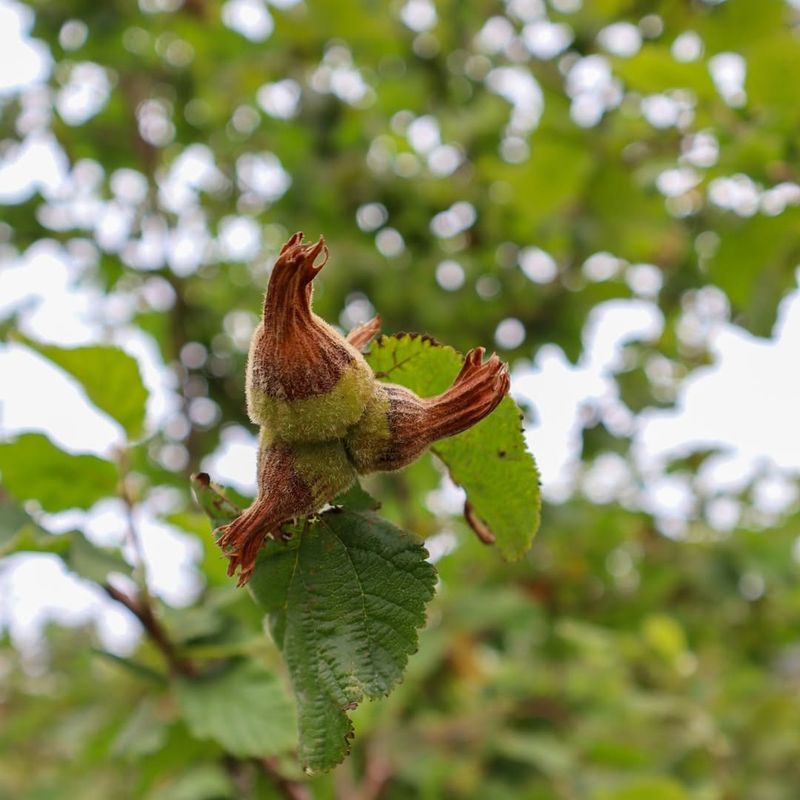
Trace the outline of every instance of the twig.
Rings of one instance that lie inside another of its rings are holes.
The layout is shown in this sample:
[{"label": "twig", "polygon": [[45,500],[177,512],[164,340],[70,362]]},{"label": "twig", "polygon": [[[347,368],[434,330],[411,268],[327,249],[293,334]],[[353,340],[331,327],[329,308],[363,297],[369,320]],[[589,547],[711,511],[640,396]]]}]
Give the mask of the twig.
[{"label": "twig", "polygon": [[[179,657],[173,644],[164,628],[156,617],[153,600],[148,588],[143,547],[135,522],[134,510],[135,502],[128,490],[127,481],[128,467],[126,454],[120,457],[120,469],[122,476],[120,495],[126,507],[127,536],[135,557],[137,570],[139,574],[139,597],[134,597],[109,583],[103,583],[102,587],[108,596],[123,605],[139,620],[148,636],[163,656],[173,676],[178,675],[188,677],[197,676],[198,669],[192,661]],[[272,758],[257,759],[258,764],[273,784],[279,793],[288,800],[313,800],[306,785],[289,780],[281,774],[276,759]],[[238,762],[232,761],[230,766],[234,766]]]},{"label": "twig", "polygon": [[276,788],[286,800],[312,800],[312,796],[307,786],[284,777],[280,772],[277,761],[274,757],[266,757],[268,758],[259,759],[258,762],[263,771]]},{"label": "twig", "polygon": [[127,484],[128,472],[127,453],[120,458],[120,467],[122,474],[122,479],[120,487],[120,496],[125,506],[126,512],[126,537],[133,552],[135,562],[134,567],[134,573],[138,579],[139,590],[141,595],[142,604],[152,609],[153,601],[148,587],[146,565],[143,544],[136,525],[134,514],[135,503],[129,492]]},{"label": "twig", "polygon": [[390,761],[381,753],[375,752],[375,748],[368,748],[364,775],[359,794],[359,800],[380,800],[392,775]]},{"label": "twig", "polygon": [[135,521],[135,502],[129,490],[128,483],[129,466],[127,451],[119,455],[119,465],[121,476],[119,493],[126,509],[126,536],[134,555],[134,569],[138,586],[138,597],[132,597],[111,584],[103,584],[103,588],[109,596],[129,609],[140,621],[149,637],[164,656],[172,674],[192,675],[196,673],[196,668],[189,661],[179,658],[174,646],[156,615],[154,602],[148,586],[144,550]]},{"label": "twig", "polygon": [[138,598],[133,597],[109,583],[103,583],[102,587],[108,596],[126,607],[141,623],[150,639],[163,655],[169,667],[171,673],[189,676],[196,674],[196,670],[193,664],[177,655],[175,648],[164,629],[156,618],[151,605]]},{"label": "twig", "polygon": [[[172,676],[194,677],[199,671],[193,662],[179,656],[174,645],[155,613],[155,606],[148,588],[143,547],[135,522],[135,502],[129,491],[127,483],[128,470],[127,453],[120,456],[120,470],[122,477],[120,496],[126,507],[127,537],[134,553],[139,580],[139,596],[132,596],[110,583],[105,583],[101,586],[109,597],[127,608],[141,623],[148,637],[162,654]],[[282,776],[276,758],[263,758],[255,761],[285,800],[312,800],[312,795],[305,785]],[[243,762],[226,758],[229,769],[235,772],[237,765],[241,766]]]}]

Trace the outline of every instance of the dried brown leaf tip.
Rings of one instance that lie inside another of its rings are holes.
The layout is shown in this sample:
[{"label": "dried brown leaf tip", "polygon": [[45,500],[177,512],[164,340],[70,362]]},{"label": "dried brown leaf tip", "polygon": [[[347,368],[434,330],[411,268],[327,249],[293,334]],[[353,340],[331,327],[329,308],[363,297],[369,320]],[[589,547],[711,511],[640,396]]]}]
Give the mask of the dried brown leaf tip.
[{"label": "dried brown leaf tip", "polygon": [[484,361],[484,348],[471,350],[450,389],[435,397],[421,398],[404,387],[379,382],[359,351],[381,330],[378,316],[344,337],[312,311],[313,280],[328,261],[328,250],[322,237],[314,244],[303,244],[303,233],[295,233],[282,248],[270,276],[262,320],[253,335],[248,360],[246,386],[248,412],[252,421],[260,426],[257,498],[236,520],[218,530],[218,543],[229,560],[228,575],[239,572],[238,586],[248,582],[264,539],[278,536],[283,523],[315,512],[350,486],[358,473],[397,470],[415,461],[434,441],[462,432],[492,412],[510,388],[507,366],[494,354]]}]

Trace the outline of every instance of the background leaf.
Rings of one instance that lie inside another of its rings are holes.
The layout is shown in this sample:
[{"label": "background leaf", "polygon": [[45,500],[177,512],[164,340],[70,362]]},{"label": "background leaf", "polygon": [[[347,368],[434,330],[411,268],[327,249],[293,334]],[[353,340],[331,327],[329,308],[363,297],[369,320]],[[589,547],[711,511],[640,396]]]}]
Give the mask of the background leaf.
[{"label": "background leaf", "polygon": [[296,745],[296,724],[293,708],[286,692],[275,676],[254,662],[241,662],[213,674],[194,677],[181,677],[176,681],[175,689],[182,716],[194,735],[202,739],[213,739],[228,752],[240,757],[263,757],[291,750]]},{"label": "background leaf", "polygon": [[15,541],[19,538],[22,528],[35,525],[28,514],[16,504],[5,499],[0,504],[0,556],[15,551]]},{"label": "background leaf", "polygon": [[102,498],[116,494],[118,475],[115,465],[97,456],[84,454],[74,455],[66,453],[52,444],[48,438],[41,434],[27,433],[19,436],[14,441],[0,444],[0,473],[3,486],[19,501],[34,499],[48,512],[56,512],[74,508],[86,509]]},{"label": "background leaf", "polygon": [[180,775],[148,796],[146,800],[218,800],[222,798],[236,798],[236,790],[233,780],[221,765],[205,764],[196,767]]},{"label": "background leaf", "polygon": [[735,317],[756,335],[769,336],[776,318],[778,301],[795,282],[796,261],[800,256],[800,241],[791,233],[800,227],[800,209],[790,208],[778,217],[757,216],[750,219],[740,219],[728,214],[726,229],[716,252],[708,261],[709,278],[724,291],[732,303]]},{"label": "background leaf", "polygon": [[27,345],[63,369],[78,380],[92,403],[121,424],[129,438],[134,439],[141,434],[144,422],[148,393],[144,385],[137,360],[118,347],[97,345],[69,348],[40,343],[25,339]]},{"label": "background leaf", "polygon": [[687,800],[690,796],[679,783],[671,779],[658,777],[652,777],[633,780],[623,787],[610,790],[600,790],[593,795],[593,800]]},{"label": "background leaf", "polygon": [[103,584],[111,573],[132,574],[132,569],[118,549],[94,545],[81,531],[72,531],[56,534],[50,533],[37,524],[25,511],[11,503],[5,502],[0,507],[0,557],[22,552],[50,553],[59,556],[70,570],[81,577]]}]

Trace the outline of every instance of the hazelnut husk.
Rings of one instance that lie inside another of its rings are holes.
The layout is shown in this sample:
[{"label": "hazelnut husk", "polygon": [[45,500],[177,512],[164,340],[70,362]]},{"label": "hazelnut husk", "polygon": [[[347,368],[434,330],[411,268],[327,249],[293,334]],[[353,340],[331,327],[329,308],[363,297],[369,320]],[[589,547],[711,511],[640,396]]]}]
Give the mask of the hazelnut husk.
[{"label": "hazelnut husk", "polygon": [[345,445],[350,459],[360,474],[401,469],[414,461],[432,444],[438,440],[455,435],[474,425],[494,410],[509,389],[509,377],[506,365],[494,354],[483,363],[484,348],[476,348],[468,353],[461,370],[448,390],[435,397],[421,398],[405,387],[388,383],[376,383],[375,390],[363,417],[349,431],[345,439]]},{"label": "hazelnut husk", "polygon": [[239,569],[238,587],[244,585],[249,579],[256,562],[257,553],[266,539],[279,537],[281,525],[293,519],[314,513],[331,500],[349,488],[356,479],[356,474],[341,441],[305,443],[273,443],[260,446],[258,455],[257,496],[251,505],[232,522],[218,529],[217,542],[229,560],[227,573],[230,577]]},{"label": "hazelnut husk", "polygon": [[[248,416],[273,440],[292,442],[328,441],[343,437],[349,428],[362,416],[372,392],[373,374],[357,347],[352,344],[311,310],[312,281],[328,260],[328,251],[322,236],[316,244],[302,244],[303,234],[299,232],[291,237],[282,248],[271,273],[263,308],[263,318],[253,334],[247,364],[246,393]],[[315,263],[321,254],[324,258],[320,264]]]},{"label": "hazelnut husk", "polygon": [[[328,252],[322,237],[314,244],[302,244],[303,233],[297,233],[283,246],[269,280],[262,320],[253,335],[248,359],[246,385],[247,410],[251,420],[260,426],[256,500],[235,520],[217,531],[217,541],[229,560],[228,575],[238,573],[238,586],[244,585],[252,574],[259,550],[267,537],[279,537],[283,523],[314,513],[349,488],[359,474],[400,469],[415,461],[433,442],[462,432],[490,414],[509,390],[508,368],[494,353],[484,362],[484,348],[470,350],[450,389],[434,397],[422,398],[404,387],[380,382],[359,352],[381,329],[378,316],[344,337],[311,311],[312,281],[327,261]],[[323,263],[314,263],[322,253]]]}]

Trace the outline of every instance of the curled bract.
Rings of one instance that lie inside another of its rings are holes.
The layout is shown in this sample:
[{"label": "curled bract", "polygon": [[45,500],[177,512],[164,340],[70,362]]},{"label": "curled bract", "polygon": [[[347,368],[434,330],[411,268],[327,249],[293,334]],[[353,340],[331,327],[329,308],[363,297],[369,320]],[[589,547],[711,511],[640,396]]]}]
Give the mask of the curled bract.
[{"label": "curled bract", "polygon": [[238,586],[244,585],[248,581],[256,562],[257,553],[267,537],[278,538],[282,524],[292,519],[313,513],[335,497],[348,489],[356,479],[356,472],[348,457],[341,441],[336,440],[329,442],[260,444],[258,455],[257,495],[253,503],[234,521],[218,529],[217,542],[229,559],[228,575],[232,576],[239,568]]},{"label": "curled bract", "polygon": [[[269,439],[290,442],[329,441],[343,436],[362,415],[371,395],[374,378],[372,372],[358,349],[311,310],[312,280],[327,262],[328,252],[322,237],[314,244],[302,244],[303,233],[296,233],[284,245],[272,270],[264,303],[262,320],[253,334],[247,364],[246,393],[248,415]],[[321,254],[324,258],[320,264],[315,263]]]},{"label": "curled bract", "polygon": [[397,470],[413,462],[435,441],[462,432],[490,414],[509,390],[508,367],[494,354],[484,361],[484,348],[470,350],[450,389],[437,396],[423,399],[402,386],[379,382],[360,352],[381,329],[378,317],[353,330],[347,339],[311,311],[312,281],[328,260],[328,251],[322,237],[314,244],[303,244],[303,233],[295,233],[283,247],[270,276],[261,323],[253,334],[248,360],[246,386],[247,408],[250,419],[260,427],[256,500],[234,521],[218,530],[218,543],[229,560],[228,575],[239,572],[238,586],[248,582],[259,550],[267,537],[277,537],[284,522],[316,512],[351,486],[359,473]]},{"label": "curled bract", "polygon": [[506,365],[494,354],[483,363],[484,348],[476,348],[468,353],[461,370],[449,389],[436,397],[421,398],[405,387],[377,382],[371,399],[363,416],[348,432],[344,442],[348,454],[357,471],[362,474],[378,471],[391,471],[401,469],[414,461],[435,441],[460,433],[487,416],[498,404],[509,389],[509,377]]}]

